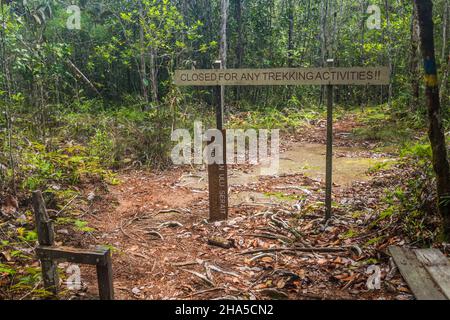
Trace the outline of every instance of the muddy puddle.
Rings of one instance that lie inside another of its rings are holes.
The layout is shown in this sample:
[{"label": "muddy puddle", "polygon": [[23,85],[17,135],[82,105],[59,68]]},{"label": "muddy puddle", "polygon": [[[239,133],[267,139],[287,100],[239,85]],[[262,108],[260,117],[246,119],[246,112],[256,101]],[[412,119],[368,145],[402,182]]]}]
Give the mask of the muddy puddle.
[{"label": "muddy puddle", "polygon": [[[298,143],[292,146],[290,150],[280,155],[280,159],[278,175],[283,175],[302,174],[316,181],[325,181],[326,161],[326,146],[321,144],[312,144]],[[374,166],[385,161],[389,161],[389,159],[368,157],[369,151],[360,148],[342,147],[334,147],[333,170],[333,180],[334,184],[344,187],[349,186],[356,181],[365,181],[369,180],[368,170]],[[264,168],[261,166],[256,166],[252,169],[246,170],[229,170],[229,182],[230,186],[243,186],[258,182]],[[230,198],[230,204],[235,205],[246,202],[261,203],[271,203],[289,200],[271,195],[257,193],[243,192],[236,194],[232,194]],[[189,175],[183,176],[179,181],[179,185],[185,186],[191,189],[200,192],[207,192],[207,175],[206,170],[202,170]]]},{"label": "muddy puddle", "polygon": [[[280,156],[280,174],[287,174],[302,173],[314,180],[325,181],[326,161],[326,146],[319,144],[297,144],[290,150]],[[370,178],[367,174],[369,169],[379,163],[388,160],[380,158],[367,158],[367,150],[359,148],[341,147],[334,148],[333,171],[333,182],[338,185],[343,186],[348,186],[357,181],[366,181]],[[359,156],[363,154],[366,156]]]}]

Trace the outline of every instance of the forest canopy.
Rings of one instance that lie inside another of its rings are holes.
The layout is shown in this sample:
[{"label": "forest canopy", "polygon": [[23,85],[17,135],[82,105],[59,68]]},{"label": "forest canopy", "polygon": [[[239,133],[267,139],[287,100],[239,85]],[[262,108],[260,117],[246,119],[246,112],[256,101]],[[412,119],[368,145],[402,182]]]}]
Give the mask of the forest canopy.
[{"label": "forest canopy", "polygon": [[[3,2],[1,14],[6,27],[2,29],[2,72],[1,77],[3,97],[25,99],[27,104],[39,109],[48,104],[72,104],[83,99],[99,99],[115,105],[125,103],[145,104],[144,109],[163,104],[176,93],[172,81],[174,69],[210,69],[219,53],[221,16],[220,1],[161,1],[157,0],[127,1],[80,1],[74,10],[70,1],[33,1]],[[255,1],[235,0],[229,4],[227,30],[227,67],[232,68],[315,67],[324,66],[327,58],[334,58],[337,67],[386,65],[392,69],[392,85],[388,88],[345,88],[339,91],[338,100],[345,94],[345,103],[382,103],[390,99],[402,99],[407,103],[415,105],[411,100],[420,89],[417,23],[414,19],[412,1],[357,1],[261,0]],[[229,103],[243,104],[246,100],[261,105],[273,105],[282,98],[319,102],[316,88],[283,88],[261,89],[256,88],[228,93]],[[436,45],[441,73],[446,70],[448,52],[445,16],[446,1],[435,1]],[[207,93],[191,89],[188,101],[208,101]],[[380,15],[379,24],[368,25]],[[66,101],[65,96],[77,98]]]}]

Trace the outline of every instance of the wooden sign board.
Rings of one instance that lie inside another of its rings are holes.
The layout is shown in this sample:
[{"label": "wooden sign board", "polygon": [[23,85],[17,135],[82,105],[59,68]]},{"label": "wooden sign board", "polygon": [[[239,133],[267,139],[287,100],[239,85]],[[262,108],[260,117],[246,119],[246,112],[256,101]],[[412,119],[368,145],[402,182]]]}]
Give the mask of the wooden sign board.
[{"label": "wooden sign board", "polygon": [[[224,159],[223,164],[212,164],[208,166],[209,199],[210,211],[210,221],[222,221],[228,219],[228,211],[229,207],[228,198],[228,171],[226,162],[226,155]],[[222,142],[223,146],[223,155],[227,154],[226,143]],[[226,130],[222,130],[223,137],[223,141],[226,141]]]},{"label": "wooden sign board", "polygon": [[271,69],[221,69],[199,70],[177,70],[175,73],[175,85],[182,86],[218,86],[222,85],[229,86],[256,86],[279,85],[388,85],[390,80],[390,72],[388,67],[356,67],[352,68],[293,68]]},{"label": "wooden sign board", "polygon": [[210,211],[210,221],[222,221],[228,219],[228,181],[227,164],[214,164],[208,166],[209,199]]}]

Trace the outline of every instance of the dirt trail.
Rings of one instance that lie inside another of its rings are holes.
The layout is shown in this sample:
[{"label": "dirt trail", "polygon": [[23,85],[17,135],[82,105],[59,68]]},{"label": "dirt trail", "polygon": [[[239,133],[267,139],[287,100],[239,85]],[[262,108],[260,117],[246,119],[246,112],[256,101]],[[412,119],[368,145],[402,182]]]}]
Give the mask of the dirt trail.
[{"label": "dirt trail", "polygon": [[[376,293],[365,291],[365,264],[360,262],[370,258],[373,252],[352,250],[334,253],[308,252],[304,253],[284,252],[261,254],[243,254],[247,250],[264,249],[287,246],[297,243],[317,247],[331,246],[342,247],[355,244],[340,236],[355,228],[362,228],[362,218],[349,215],[340,207],[336,209],[336,216],[329,225],[323,226],[322,210],[325,146],[315,139],[324,130],[320,125],[309,138],[296,139],[281,156],[281,174],[277,176],[257,176],[258,168],[236,168],[230,171],[230,222],[207,224],[208,208],[207,179],[205,170],[188,171],[181,168],[160,174],[137,171],[121,174],[121,185],[111,187],[108,194],[95,204],[95,213],[88,223],[100,233],[94,244],[108,244],[115,248],[113,259],[116,296],[121,299],[205,299],[225,297],[245,299],[289,298],[294,299],[309,298],[313,299],[330,298],[350,299],[393,298],[393,294],[384,289]],[[363,188],[370,178],[365,172],[377,162],[386,160],[385,156],[375,154],[360,146],[356,147],[340,147],[335,150],[335,202],[343,204],[370,206],[370,199],[364,194],[356,195],[355,184]],[[208,240],[215,237],[231,240],[235,248],[223,249],[208,245]],[[88,271],[84,278],[91,292],[95,292],[95,277]],[[347,136],[337,130],[336,145],[347,145]],[[337,126],[343,132],[350,132],[352,126],[345,122]],[[402,286],[401,280],[397,279],[398,285]]]}]

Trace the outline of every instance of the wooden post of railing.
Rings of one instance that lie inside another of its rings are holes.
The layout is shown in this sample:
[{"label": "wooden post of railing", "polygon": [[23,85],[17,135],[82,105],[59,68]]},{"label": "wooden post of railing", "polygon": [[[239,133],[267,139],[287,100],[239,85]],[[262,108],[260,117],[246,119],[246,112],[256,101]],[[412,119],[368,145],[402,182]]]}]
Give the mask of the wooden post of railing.
[{"label": "wooden post of railing", "polygon": [[[54,246],[54,231],[52,223],[49,218],[42,195],[41,191],[34,191],[32,200],[35,216],[35,218],[38,240],[40,246]],[[59,280],[57,268],[57,263],[51,259],[47,258],[41,258],[42,277],[45,289],[55,295],[58,293],[59,285]]]},{"label": "wooden post of railing", "polygon": [[105,257],[106,261],[103,263],[99,263],[96,265],[98,282],[99,294],[100,300],[114,300],[113,272],[112,269],[111,253],[109,248]]}]

